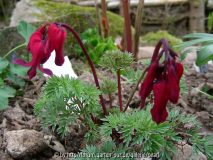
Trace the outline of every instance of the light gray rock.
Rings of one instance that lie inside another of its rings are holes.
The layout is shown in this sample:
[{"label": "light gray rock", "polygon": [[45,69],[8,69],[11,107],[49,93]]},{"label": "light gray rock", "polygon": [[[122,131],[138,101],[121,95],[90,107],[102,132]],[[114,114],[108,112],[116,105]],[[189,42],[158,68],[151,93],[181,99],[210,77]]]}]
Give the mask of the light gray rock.
[{"label": "light gray rock", "polygon": [[18,119],[23,119],[21,118],[25,117],[26,113],[18,106],[14,107],[12,110],[8,110],[3,113],[10,116],[11,116]]},{"label": "light gray rock", "polygon": [[[182,147],[180,146],[177,147],[177,151],[178,155],[173,156],[172,160],[207,160],[207,158],[204,154],[200,152],[199,155],[199,157],[196,157],[196,156],[193,158],[194,157],[188,158],[192,151],[192,147],[189,145],[187,144]],[[183,143],[185,143],[184,141]]]},{"label": "light gray rock", "polygon": [[213,0],[208,0],[207,4],[207,8],[212,9],[213,9]]},{"label": "light gray rock", "polygon": [[42,12],[36,7],[35,7],[32,1],[33,0],[22,0],[18,2],[17,1],[15,9],[13,11],[10,23],[10,26],[17,26],[19,21],[23,20],[29,22],[35,22],[39,21],[37,17],[31,13],[36,13],[40,14]]},{"label": "light gray rock", "polygon": [[7,143],[6,149],[10,155],[14,158],[21,158],[33,155],[38,153],[44,150],[47,146],[44,140],[43,135],[43,134],[34,130],[20,130],[16,131],[10,131],[6,133],[5,138],[5,139]]},{"label": "light gray rock", "polygon": [[66,151],[64,147],[59,141],[55,140],[52,140],[56,138],[50,135],[46,135],[44,136],[45,142],[48,146],[49,147],[54,150],[58,152],[62,152],[65,153]]},{"label": "light gray rock", "polygon": [[145,46],[143,47],[139,47],[138,54],[138,60],[143,59],[141,60],[146,59],[151,59],[154,51],[155,47],[151,46]]}]

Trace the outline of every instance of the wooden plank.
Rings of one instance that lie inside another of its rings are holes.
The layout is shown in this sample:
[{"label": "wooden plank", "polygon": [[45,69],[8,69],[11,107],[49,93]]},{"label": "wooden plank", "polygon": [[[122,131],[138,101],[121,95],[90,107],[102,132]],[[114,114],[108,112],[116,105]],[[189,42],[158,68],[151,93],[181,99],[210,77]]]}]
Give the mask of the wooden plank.
[{"label": "wooden plank", "polygon": [[[95,6],[94,0],[90,0],[86,1],[81,1],[77,3],[79,6],[86,6],[91,7]],[[113,2],[114,1],[118,1],[116,0],[106,0],[106,3]],[[97,0],[97,3],[100,7],[101,3],[101,0]]]},{"label": "wooden plank", "polygon": [[[144,6],[152,6],[165,5],[165,3],[182,3],[180,2],[188,3],[189,0],[144,0],[145,2],[144,1]],[[106,0],[108,10],[109,9],[114,9],[119,8],[120,2],[120,0]],[[88,6],[92,7],[95,6],[94,0],[89,0],[87,1],[83,1],[76,3],[80,6]],[[130,3],[131,7],[137,7],[139,2],[139,0],[130,0]],[[102,4],[101,3],[101,0],[97,0],[98,5]]]},{"label": "wooden plank", "polygon": [[[145,0],[144,5],[145,6],[154,6],[165,5],[167,2],[167,4],[170,3],[179,3],[183,2],[184,3],[188,3],[189,0]],[[107,4],[107,8],[110,9],[115,9],[119,7],[120,3],[119,1],[112,1],[114,2],[110,2]],[[139,0],[131,0],[130,2],[130,6],[133,7],[137,7],[139,2]]]}]

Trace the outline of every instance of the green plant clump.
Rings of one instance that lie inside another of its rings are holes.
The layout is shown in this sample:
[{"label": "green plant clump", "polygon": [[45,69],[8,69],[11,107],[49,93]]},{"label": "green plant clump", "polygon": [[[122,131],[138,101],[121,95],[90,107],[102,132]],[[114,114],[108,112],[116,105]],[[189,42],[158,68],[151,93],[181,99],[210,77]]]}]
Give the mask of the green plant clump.
[{"label": "green plant clump", "polygon": [[[97,65],[99,62],[101,57],[105,51],[111,51],[117,49],[117,47],[114,43],[114,38],[110,37],[104,39],[100,36],[96,35],[98,34],[98,30],[96,29],[88,29],[80,35],[80,37],[90,56],[94,64]],[[84,56],[85,60],[87,59],[82,50],[80,46],[81,45],[76,45],[75,48],[75,52],[79,55]]]},{"label": "green plant clump", "polygon": [[140,38],[140,42],[145,45],[150,45],[155,46],[160,39],[163,38],[167,39],[169,43],[169,46],[171,46],[173,50],[174,49],[176,52],[177,50],[176,48],[176,50],[172,47],[176,45],[177,45],[177,44],[182,42],[182,40],[173,36],[166,31],[162,30],[157,31],[159,32],[153,33],[155,32],[150,32],[147,34],[141,37]]}]

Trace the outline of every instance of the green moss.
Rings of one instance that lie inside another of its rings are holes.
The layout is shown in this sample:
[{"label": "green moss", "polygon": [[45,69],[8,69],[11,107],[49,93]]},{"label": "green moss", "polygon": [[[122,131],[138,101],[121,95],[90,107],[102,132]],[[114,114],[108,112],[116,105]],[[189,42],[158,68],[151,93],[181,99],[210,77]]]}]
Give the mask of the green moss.
[{"label": "green moss", "polygon": [[[34,2],[35,6],[39,8],[42,12],[41,14],[33,13],[35,15],[42,21],[40,22],[56,22],[65,23],[71,26],[79,35],[85,31],[89,28],[98,28],[98,25],[96,12],[94,7],[82,7],[75,5],[53,2],[42,0],[34,0]],[[124,19],[114,13],[108,12],[109,25],[110,33],[109,35],[113,37],[121,36],[123,32],[124,23]],[[65,42],[63,51],[64,55],[75,55],[74,50],[74,46],[78,43],[74,37],[70,32],[67,32],[67,37]],[[38,23],[34,25],[37,28],[43,25],[44,24]]]},{"label": "green moss", "polygon": [[[95,23],[93,28],[98,28],[97,17],[96,12],[94,7],[80,7],[80,6],[63,3],[51,2],[43,0],[34,0],[35,4],[38,8],[42,10],[42,14],[41,15],[35,14],[42,20],[46,20],[50,18],[53,19],[56,17],[62,16],[64,15],[68,15],[72,14],[72,18],[70,15],[70,20],[74,22],[80,17],[73,16],[75,15],[71,13],[85,13],[85,14],[89,12],[92,19],[94,23]],[[113,13],[108,11],[107,13],[108,15],[109,22],[110,36],[114,37],[121,36],[123,32],[124,23],[124,19],[117,15]],[[84,31],[87,29],[88,25],[87,24]]]},{"label": "green moss", "polygon": [[158,42],[160,39],[164,38],[168,40],[170,48],[171,48],[176,51],[177,51],[177,48],[173,48],[173,46],[177,45],[177,44],[182,42],[182,40],[171,35],[166,31],[162,30],[157,31],[159,32],[153,33],[155,32],[150,32],[144,36],[140,37],[140,41],[142,44],[143,45],[150,45],[155,46]]}]

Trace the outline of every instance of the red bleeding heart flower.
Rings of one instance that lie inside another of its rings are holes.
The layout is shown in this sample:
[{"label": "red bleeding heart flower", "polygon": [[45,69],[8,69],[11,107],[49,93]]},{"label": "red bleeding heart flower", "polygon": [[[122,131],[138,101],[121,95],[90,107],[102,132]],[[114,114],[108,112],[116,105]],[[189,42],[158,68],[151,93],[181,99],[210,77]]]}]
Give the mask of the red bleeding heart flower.
[{"label": "red bleeding heart flower", "polygon": [[59,66],[60,66],[64,63],[64,59],[62,51],[64,42],[66,38],[66,29],[62,27],[59,27],[55,24],[50,24],[49,28],[48,29],[48,33],[50,40],[54,47],[56,52],[55,64]]},{"label": "red bleeding heart flower", "polygon": [[[152,59],[151,63],[148,69],[147,70],[147,75],[144,81],[141,86],[140,92],[139,93],[141,97],[142,101],[141,106],[141,110],[145,105],[145,101],[146,99],[150,94],[153,89],[155,99],[153,108],[151,110],[152,118],[157,124],[161,123],[165,121],[168,114],[166,110],[166,106],[168,101],[172,102],[174,104],[178,102],[180,89],[179,85],[180,79],[183,73],[183,68],[182,64],[177,61],[180,61],[179,56],[173,51],[169,48],[168,43],[166,39],[161,39],[156,46]],[[165,57],[165,58],[163,62],[159,62],[162,57],[164,53]],[[163,44],[163,49],[159,52],[160,48]]]},{"label": "red bleeding heart flower", "polygon": [[[56,59],[55,61],[56,65],[62,65],[64,62],[64,58],[62,52],[63,45],[66,37],[66,31],[64,28],[57,26],[59,25],[54,24],[46,24],[45,26],[41,27],[35,32],[31,35],[28,46],[28,50],[31,51],[32,55],[32,60],[28,63],[21,59],[14,59],[13,63],[27,67],[31,66],[27,73],[30,79],[32,79],[36,74],[36,68],[37,68],[42,72],[48,75],[53,76],[53,74],[51,70],[43,68],[42,69],[40,65],[45,63],[49,58],[51,54],[51,53],[55,48],[56,52]],[[49,26],[48,30],[47,27],[48,25],[50,25]]]}]

